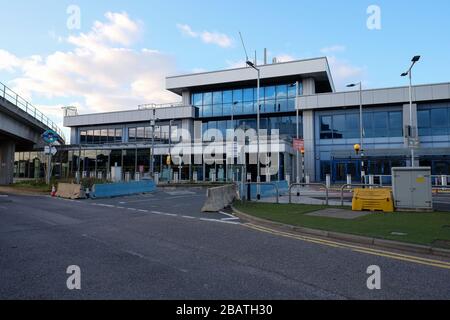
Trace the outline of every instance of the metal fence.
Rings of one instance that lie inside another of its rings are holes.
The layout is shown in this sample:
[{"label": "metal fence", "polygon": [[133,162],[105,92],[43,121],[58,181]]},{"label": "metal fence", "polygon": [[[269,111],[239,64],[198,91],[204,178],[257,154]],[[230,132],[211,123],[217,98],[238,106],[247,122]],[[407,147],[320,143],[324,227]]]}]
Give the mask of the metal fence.
[{"label": "metal fence", "polygon": [[320,186],[324,188],[325,188],[326,205],[330,204],[329,203],[329,188],[325,185],[327,184],[317,183],[294,183],[289,186],[289,192],[288,190],[289,196],[289,203],[293,202],[292,201],[292,196],[291,191],[294,186]]},{"label": "metal fence", "polygon": [[24,99],[15,92],[9,88],[4,84],[0,82],[0,96],[31,116],[43,124],[47,127],[53,130],[65,141],[65,137],[61,129],[51,120],[36,108],[30,103]]}]

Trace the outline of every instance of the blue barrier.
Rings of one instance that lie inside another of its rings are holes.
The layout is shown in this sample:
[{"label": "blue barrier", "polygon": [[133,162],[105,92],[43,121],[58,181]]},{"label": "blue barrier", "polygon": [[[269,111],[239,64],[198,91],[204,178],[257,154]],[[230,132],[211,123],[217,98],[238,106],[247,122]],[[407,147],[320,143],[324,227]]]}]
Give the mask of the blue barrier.
[{"label": "blue barrier", "polygon": [[137,181],[126,183],[97,184],[94,185],[90,194],[90,197],[95,198],[112,197],[119,196],[130,195],[155,191],[156,189],[155,183],[151,180],[143,180],[141,181]]},{"label": "blue barrier", "polygon": [[[262,184],[264,185],[260,185],[260,194],[262,198],[265,197],[275,197],[276,195],[276,190],[274,186],[270,184]],[[289,188],[288,182],[283,180],[284,181],[271,181],[270,183],[276,184],[278,186],[279,192],[280,195],[289,193],[288,192]],[[257,193],[257,185],[255,184],[251,184],[251,195],[252,199],[256,199]],[[241,195],[242,193],[245,197],[247,194],[247,187],[246,185],[242,185],[242,183],[238,183],[240,184]]]}]

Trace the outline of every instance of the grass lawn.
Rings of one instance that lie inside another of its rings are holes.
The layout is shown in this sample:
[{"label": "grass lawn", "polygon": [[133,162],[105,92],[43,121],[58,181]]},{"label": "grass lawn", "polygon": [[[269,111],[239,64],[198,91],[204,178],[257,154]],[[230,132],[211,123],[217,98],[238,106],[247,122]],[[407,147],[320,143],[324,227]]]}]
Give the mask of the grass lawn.
[{"label": "grass lawn", "polygon": [[12,187],[16,189],[34,192],[40,192],[44,193],[52,191],[51,190],[51,186],[47,185],[44,181],[40,180],[29,180],[27,181],[23,181],[17,182],[12,185]]},{"label": "grass lawn", "polygon": [[[428,245],[450,249],[450,213],[446,212],[420,213],[376,213],[350,220],[326,217],[308,216],[304,214],[327,208],[326,206],[293,204],[274,204],[247,202],[236,202],[234,205],[237,209],[245,213],[261,218],[286,224],[324,230],[393,240]],[[392,232],[400,233],[404,233],[407,235],[393,235]]]}]

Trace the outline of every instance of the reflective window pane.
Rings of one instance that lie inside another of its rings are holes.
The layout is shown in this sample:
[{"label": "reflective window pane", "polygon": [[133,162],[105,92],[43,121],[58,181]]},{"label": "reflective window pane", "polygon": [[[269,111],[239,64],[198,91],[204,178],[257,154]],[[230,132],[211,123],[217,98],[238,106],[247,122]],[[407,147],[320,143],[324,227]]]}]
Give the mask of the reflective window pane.
[{"label": "reflective window pane", "polygon": [[224,91],[223,94],[223,101],[224,105],[226,103],[230,104],[233,103],[233,95],[231,90],[227,91]]},{"label": "reflective window pane", "polygon": [[254,99],[253,92],[254,94],[254,89],[252,88],[248,88],[243,90],[243,101],[248,102],[253,102],[255,98],[256,101],[256,96]]},{"label": "reflective window pane", "polygon": [[216,92],[214,92],[213,95],[213,104],[222,104],[222,92],[220,91]]},{"label": "reflective window pane", "polygon": [[345,115],[334,115],[332,124],[333,126],[333,139],[340,139],[344,138],[345,124]]}]

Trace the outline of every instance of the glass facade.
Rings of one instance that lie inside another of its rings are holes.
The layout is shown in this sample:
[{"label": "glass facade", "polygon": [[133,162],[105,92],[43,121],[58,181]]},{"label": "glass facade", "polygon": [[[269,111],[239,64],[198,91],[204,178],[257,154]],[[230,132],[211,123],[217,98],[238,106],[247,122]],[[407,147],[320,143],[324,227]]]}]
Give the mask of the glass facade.
[{"label": "glass facade", "polygon": [[[403,133],[403,118],[402,111],[363,111],[363,127],[364,137],[368,138],[389,137],[401,137]],[[359,117],[359,113],[352,111],[353,112],[324,115],[320,116],[320,139],[324,140],[337,139],[348,139],[359,138],[360,132]]]},{"label": "glass facade", "polygon": [[101,128],[103,129],[87,130],[80,130],[79,136],[79,140],[80,144],[93,144],[116,143],[122,143],[122,128]]},{"label": "glass facade", "polygon": [[418,128],[419,136],[427,136],[450,135],[450,103],[439,103],[441,104],[425,105],[421,105],[417,111],[418,123]]},{"label": "glass facade", "polygon": [[[257,113],[256,104],[257,106],[257,90],[254,86],[253,88],[244,88],[229,90],[206,92],[196,92],[191,95],[191,104],[199,109],[199,117],[218,117],[236,115],[244,115]],[[291,83],[272,86],[262,86],[260,89],[260,99],[261,113],[288,112],[295,111],[296,83]],[[298,95],[302,95],[302,83],[298,84]]]},{"label": "glass facade", "polygon": [[[235,128],[244,130],[253,129],[256,131],[257,127],[257,118],[248,118],[246,119],[230,120],[204,121],[202,124],[203,141],[210,141],[212,137],[207,132],[207,130],[214,129],[219,130],[222,134],[224,140],[226,137],[226,130]],[[278,129],[281,138],[292,137],[296,137],[296,116],[283,116],[279,117],[264,117],[260,118],[260,130],[266,130],[269,135],[271,130]],[[299,136],[303,137],[302,116],[299,116]]]}]

